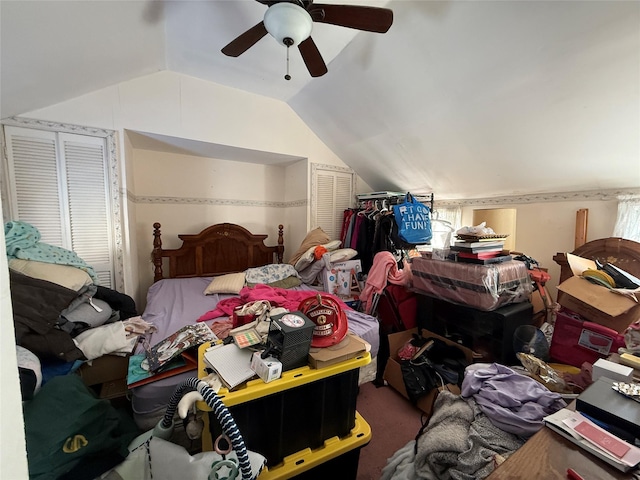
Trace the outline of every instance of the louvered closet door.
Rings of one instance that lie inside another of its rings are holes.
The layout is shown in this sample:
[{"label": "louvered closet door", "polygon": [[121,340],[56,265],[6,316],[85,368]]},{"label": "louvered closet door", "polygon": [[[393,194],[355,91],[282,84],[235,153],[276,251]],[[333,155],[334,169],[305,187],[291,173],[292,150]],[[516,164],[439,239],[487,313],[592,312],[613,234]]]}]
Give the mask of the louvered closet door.
[{"label": "louvered closet door", "polygon": [[105,151],[105,139],[98,137],[52,132],[6,126],[5,135],[7,150],[10,198],[12,218],[32,224],[40,231],[42,242],[73,250],[88,264],[94,268],[102,286],[113,288],[112,224],[109,197],[109,179]]},{"label": "louvered closet door", "polygon": [[5,127],[5,134],[8,156],[10,203],[12,218],[6,220],[20,220],[36,226],[40,232],[43,243],[61,246],[65,245],[68,234],[64,229],[62,202],[60,195],[62,182],[59,176],[56,133],[13,127]]},{"label": "louvered closet door", "polygon": [[351,207],[353,195],[352,186],[353,182],[353,178],[352,174],[344,172],[322,171],[318,170],[317,175],[316,221],[316,222],[328,235],[332,239],[339,239],[341,231],[344,210]]},{"label": "louvered closet door", "polygon": [[59,133],[61,157],[65,179],[71,248],[86,262],[94,268],[100,280],[100,285],[112,287],[112,269],[110,223],[111,215],[108,200],[108,173],[106,165],[104,139],[80,135],[75,135]]}]

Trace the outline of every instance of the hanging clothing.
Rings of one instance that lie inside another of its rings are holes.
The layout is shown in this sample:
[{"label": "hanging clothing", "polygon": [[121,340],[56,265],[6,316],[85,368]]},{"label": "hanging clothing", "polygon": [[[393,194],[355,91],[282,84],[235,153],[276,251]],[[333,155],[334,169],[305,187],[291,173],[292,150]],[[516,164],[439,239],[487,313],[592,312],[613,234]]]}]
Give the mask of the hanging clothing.
[{"label": "hanging clothing", "polygon": [[372,305],[371,301],[374,294],[381,294],[388,283],[399,285],[408,285],[410,280],[410,269],[406,263],[404,269],[398,269],[397,263],[395,257],[389,252],[379,252],[375,255],[372,267],[367,277],[366,283],[360,298],[365,308],[365,312],[370,314]]},{"label": "hanging clothing", "polygon": [[350,224],[351,218],[356,212],[352,209],[345,209],[343,213],[343,218],[340,237],[341,245],[344,247],[346,247],[347,230]]}]

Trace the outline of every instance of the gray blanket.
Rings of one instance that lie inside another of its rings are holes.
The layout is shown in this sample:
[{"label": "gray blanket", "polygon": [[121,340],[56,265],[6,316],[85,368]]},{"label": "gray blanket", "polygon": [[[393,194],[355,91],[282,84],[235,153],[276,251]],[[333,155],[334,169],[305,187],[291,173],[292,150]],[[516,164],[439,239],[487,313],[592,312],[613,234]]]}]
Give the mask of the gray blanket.
[{"label": "gray blanket", "polygon": [[472,480],[486,478],[494,469],[497,456],[505,458],[519,448],[524,442],[519,437],[504,431],[493,425],[472,399],[464,399],[447,391],[443,391],[438,395],[434,407],[434,412],[425,431],[416,442],[412,441],[396,452],[388,461],[382,472],[381,480],[404,480],[433,479]]}]

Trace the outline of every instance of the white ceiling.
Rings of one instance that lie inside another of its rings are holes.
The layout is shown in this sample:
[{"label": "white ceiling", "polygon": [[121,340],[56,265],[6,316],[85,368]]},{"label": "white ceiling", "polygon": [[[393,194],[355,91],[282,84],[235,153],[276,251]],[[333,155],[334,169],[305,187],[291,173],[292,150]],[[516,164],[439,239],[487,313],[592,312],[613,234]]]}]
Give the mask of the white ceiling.
[{"label": "white ceiling", "polygon": [[[386,35],[315,23],[312,35],[330,70],[324,77],[310,78],[297,51],[290,52],[291,81],[283,80],[286,67],[285,49],[267,36],[238,58],[225,57],[219,50],[231,40],[260,21],[267,7],[253,0],[121,1],[0,0],[0,118],[21,114],[155,71],[170,70],[282,100],[288,103],[316,134],[375,190],[434,192],[440,199],[585,190],[640,188],[640,1],[531,1],[329,0],[325,2],[385,6],[394,10],[394,24]],[[168,138],[140,139],[136,142],[158,141],[179,151],[204,152],[209,147]],[[278,161],[263,152],[242,152],[258,161]]]}]

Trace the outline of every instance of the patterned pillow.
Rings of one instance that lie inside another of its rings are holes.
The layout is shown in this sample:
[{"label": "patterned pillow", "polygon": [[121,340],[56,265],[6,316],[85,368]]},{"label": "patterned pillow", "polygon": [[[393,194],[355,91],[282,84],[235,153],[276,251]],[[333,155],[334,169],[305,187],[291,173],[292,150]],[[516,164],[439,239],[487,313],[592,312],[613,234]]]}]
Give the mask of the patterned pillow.
[{"label": "patterned pillow", "polygon": [[214,278],[206,288],[203,293],[206,295],[217,294],[238,294],[245,285],[245,273],[243,272],[222,275]]},{"label": "patterned pillow", "polygon": [[291,276],[298,277],[298,273],[291,264],[270,264],[260,267],[250,268],[246,270],[246,281],[250,284],[271,284]]}]

